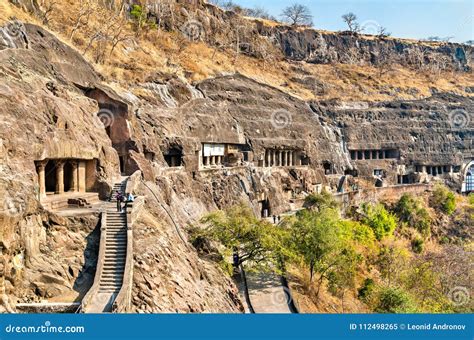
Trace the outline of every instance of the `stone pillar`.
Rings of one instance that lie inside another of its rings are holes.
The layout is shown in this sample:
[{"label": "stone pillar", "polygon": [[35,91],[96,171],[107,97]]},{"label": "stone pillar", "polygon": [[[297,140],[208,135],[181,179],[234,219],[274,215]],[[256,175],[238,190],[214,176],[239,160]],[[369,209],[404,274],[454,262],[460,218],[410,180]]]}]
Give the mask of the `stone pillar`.
[{"label": "stone pillar", "polygon": [[270,154],[269,150],[266,150],[265,153],[265,167],[269,167],[271,166],[270,161]]},{"label": "stone pillar", "polygon": [[62,161],[57,161],[56,164],[56,193],[59,194],[63,194],[64,192],[64,162]]},{"label": "stone pillar", "polygon": [[282,166],[287,166],[287,151],[283,151],[282,154]]},{"label": "stone pillar", "polygon": [[38,175],[39,187],[39,191],[40,199],[45,198],[46,196],[46,190],[45,175],[45,171],[46,163],[39,163],[38,166]]},{"label": "stone pillar", "polygon": [[274,150],[270,151],[272,152],[272,166],[276,166],[276,151]]},{"label": "stone pillar", "polygon": [[379,157],[379,152],[377,149],[375,152],[375,159],[377,159],[378,161]]},{"label": "stone pillar", "polygon": [[386,150],[382,150],[382,159],[386,159]]},{"label": "stone pillar", "polygon": [[282,151],[278,151],[278,166],[282,166]]},{"label": "stone pillar", "polygon": [[423,174],[427,174],[427,170],[425,165],[423,165],[422,168],[422,172]]},{"label": "stone pillar", "polygon": [[79,161],[78,166],[78,191],[81,192],[86,192],[86,162],[84,161]]},{"label": "stone pillar", "polygon": [[365,151],[363,151],[365,150],[361,151],[361,159],[364,160],[365,160]]},{"label": "stone pillar", "polygon": [[71,191],[76,192],[80,191],[79,190],[78,185],[79,180],[78,169],[78,165],[76,161],[72,161],[71,163],[72,169],[71,189]]},{"label": "stone pillar", "polygon": [[454,169],[452,165],[449,165],[449,174],[452,175],[453,175],[454,171]]},{"label": "stone pillar", "polygon": [[289,166],[293,166],[294,165],[293,162],[293,158],[294,160],[293,155],[293,151],[290,151],[288,155],[289,159],[288,160]]}]

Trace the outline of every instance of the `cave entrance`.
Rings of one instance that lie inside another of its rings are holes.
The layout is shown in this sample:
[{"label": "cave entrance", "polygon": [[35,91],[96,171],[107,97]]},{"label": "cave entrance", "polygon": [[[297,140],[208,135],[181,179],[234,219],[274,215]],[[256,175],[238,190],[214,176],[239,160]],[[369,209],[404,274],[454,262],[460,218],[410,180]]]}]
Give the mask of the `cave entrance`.
[{"label": "cave entrance", "polygon": [[47,162],[45,169],[45,180],[46,192],[53,193],[55,193],[57,184],[56,177],[56,166],[55,161],[51,160]]},{"label": "cave entrance", "polygon": [[324,161],[323,164],[323,166],[325,174],[326,175],[334,174],[334,168],[332,163],[328,161]]},{"label": "cave entrance", "polygon": [[72,165],[70,162],[66,162],[64,166],[64,180],[64,191],[66,192],[70,191],[74,191],[74,177],[73,179],[74,174],[74,170]]},{"label": "cave entrance", "polygon": [[169,167],[178,167],[182,166],[182,161],[183,155],[182,150],[176,147],[172,147],[174,148],[169,149],[167,153],[164,156],[164,158]]},{"label": "cave entrance", "polygon": [[270,216],[271,214],[271,208],[269,199],[264,199],[266,200],[261,201],[261,216],[262,218],[266,218]]}]

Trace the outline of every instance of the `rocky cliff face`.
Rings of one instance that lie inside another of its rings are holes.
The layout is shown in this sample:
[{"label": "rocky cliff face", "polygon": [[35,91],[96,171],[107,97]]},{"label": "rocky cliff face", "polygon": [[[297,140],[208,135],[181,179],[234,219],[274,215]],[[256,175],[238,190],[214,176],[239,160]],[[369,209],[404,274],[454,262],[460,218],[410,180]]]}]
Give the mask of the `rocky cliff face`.
[{"label": "rocky cliff face", "polygon": [[284,26],[279,26],[271,29],[260,24],[259,33],[272,39],[279,45],[287,58],[294,60],[320,64],[338,63],[353,64],[366,64],[378,66],[385,64],[398,64],[418,68],[425,67],[437,70],[452,69],[462,71],[471,71],[474,59],[474,48],[468,45],[452,43],[423,43],[392,38],[380,38],[376,36],[369,36],[344,32],[339,33],[321,32],[311,29],[294,29]]},{"label": "rocky cliff face", "polygon": [[271,53],[270,44],[282,52],[285,58],[292,60],[318,64],[328,64],[335,63],[379,66],[386,64],[398,64],[419,69],[424,68],[437,71],[446,70],[471,71],[474,58],[474,47],[464,44],[450,43],[422,42],[372,35],[354,34],[350,32],[328,32],[307,28],[296,28],[285,25],[269,25],[258,19],[252,20],[244,19],[232,11],[224,11],[212,5],[197,2],[189,3],[183,2],[187,15],[180,19],[185,20],[191,18],[196,21],[197,28],[202,29],[202,39],[217,43],[223,41],[213,41],[225,31],[227,36],[227,42],[239,45],[240,50],[244,53],[255,56],[261,56],[266,53]]}]

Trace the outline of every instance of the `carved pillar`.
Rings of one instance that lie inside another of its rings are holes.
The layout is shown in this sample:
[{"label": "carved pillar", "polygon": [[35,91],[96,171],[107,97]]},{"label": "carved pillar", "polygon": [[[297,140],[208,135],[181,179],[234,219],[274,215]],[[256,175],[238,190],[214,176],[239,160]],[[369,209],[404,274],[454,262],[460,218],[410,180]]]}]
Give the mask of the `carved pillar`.
[{"label": "carved pillar", "polygon": [[64,193],[64,162],[62,161],[57,161],[56,164],[56,192],[57,194],[61,194]]},{"label": "carved pillar", "polygon": [[71,187],[71,191],[75,192],[79,191],[79,187],[78,184],[79,180],[78,167],[77,161],[71,161],[72,170]]},{"label": "carved pillar", "polygon": [[282,164],[280,165],[284,166],[287,166],[287,153],[286,151],[282,151]]},{"label": "carved pillar", "polygon": [[274,150],[270,151],[272,152],[272,166],[276,166],[276,151]]},{"label": "carved pillar", "polygon": [[282,166],[282,151],[278,151],[278,166]]},{"label": "carved pillar", "polygon": [[291,150],[288,155],[289,157],[289,161],[288,159],[289,166],[293,166],[294,165],[293,162],[293,153]]},{"label": "carved pillar", "polygon": [[428,173],[427,172],[426,166],[424,165],[420,168],[422,168],[422,171],[420,171],[424,174]]},{"label": "carved pillar", "polygon": [[46,190],[45,175],[45,171],[46,163],[42,163],[44,162],[38,164],[38,175],[39,187],[39,191],[40,199],[45,198],[46,196]]},{"label": "carved pillar", "polygon": [[265,165],[266,167],[270,167],[271,165],[271,159],[269,150],[266,150],[265,155]]},{"label": "carved pillar", "polygon": [[79,192],[86,192],[86,162],[84,161],[79,161],[78,166],[78,186]]}]

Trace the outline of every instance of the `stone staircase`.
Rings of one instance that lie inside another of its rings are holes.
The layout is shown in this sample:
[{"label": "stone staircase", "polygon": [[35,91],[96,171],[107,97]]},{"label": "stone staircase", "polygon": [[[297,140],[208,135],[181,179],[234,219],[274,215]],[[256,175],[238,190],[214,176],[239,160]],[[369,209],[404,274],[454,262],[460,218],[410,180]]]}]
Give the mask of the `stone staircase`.
[{"label": "stone staircase", "polygon": [[101,242],[97,270],[93,286],[84,299],[83,304],[82,312],[89,313],[94,313],[111,312],[114,301],[122,287],[125,269],[127,252],[127,213],[124,208],[121,212],[117,212],[116,205],[116,192],[118,191],[125,195],[126,179],[124,181],[114,184],[110,198],[110,202],[105,205],[105,210],[102,215],[103,221],[101,229]]},{"label": "stone staircase", "polygon": [[127,245],[127,217],[125,212],[106,211],[106,238],[104,266],[100,278],[99,293],[118,293],[122,285],[123,276],[125,264]]}]

